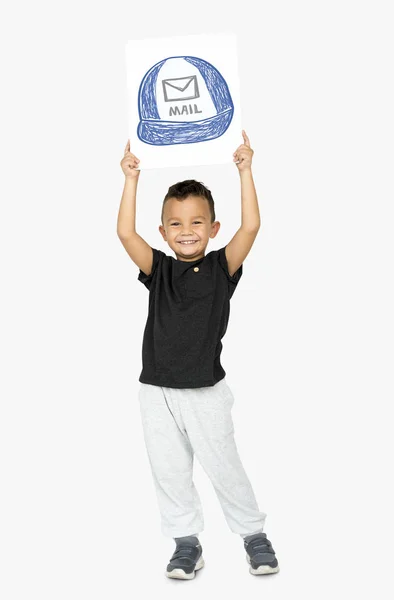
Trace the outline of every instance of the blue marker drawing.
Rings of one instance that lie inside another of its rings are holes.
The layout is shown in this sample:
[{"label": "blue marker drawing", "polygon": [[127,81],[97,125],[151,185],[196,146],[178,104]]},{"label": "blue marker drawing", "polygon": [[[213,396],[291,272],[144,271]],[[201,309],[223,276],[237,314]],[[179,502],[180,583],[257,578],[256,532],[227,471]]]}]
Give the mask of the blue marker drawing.
[{"label": "blue marker drawing", "polygon": [[[157,63],[144,75],[139,88],[138,97],[139,123],[137,129],[137,136],[142,142],[157,146],[198,143],[214,139],[223,135],[230,125],[234,112],[234,107],[227,83],[217,69],[211,64],[203,59],[191,56],[172,56]],[[164,76],[160,73],[163,68],[163,73],[176,71],[177,77]],[[175,65],[173,61],[178,61]]]}]

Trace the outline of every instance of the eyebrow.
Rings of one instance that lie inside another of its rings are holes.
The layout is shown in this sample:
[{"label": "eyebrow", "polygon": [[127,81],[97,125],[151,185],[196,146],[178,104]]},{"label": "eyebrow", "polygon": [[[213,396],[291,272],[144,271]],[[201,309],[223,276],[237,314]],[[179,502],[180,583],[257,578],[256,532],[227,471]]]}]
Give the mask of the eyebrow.
[{"label": "eyebrow", "polygon": [[[202,219],[206,219],[206,217],[201,215],[197,215],[199,216],[193,216],[192,219],[200,218]],[[171,217],[167,219],[167,221],[176,220],[180,220],[180,218],[178,217]]]}]

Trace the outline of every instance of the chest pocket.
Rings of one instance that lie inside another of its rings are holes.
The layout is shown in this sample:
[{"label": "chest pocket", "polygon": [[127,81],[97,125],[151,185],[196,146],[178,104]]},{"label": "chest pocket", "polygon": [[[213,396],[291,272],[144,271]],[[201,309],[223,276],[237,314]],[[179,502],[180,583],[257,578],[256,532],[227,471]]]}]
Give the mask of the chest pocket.
[{"label": "chest pocket", "polygon": [[201,266],[192,267],[185,272],[185,293],[187,299],[200,299],[212,295],[214,288],[212,272],[208,265],[199,265]]}]

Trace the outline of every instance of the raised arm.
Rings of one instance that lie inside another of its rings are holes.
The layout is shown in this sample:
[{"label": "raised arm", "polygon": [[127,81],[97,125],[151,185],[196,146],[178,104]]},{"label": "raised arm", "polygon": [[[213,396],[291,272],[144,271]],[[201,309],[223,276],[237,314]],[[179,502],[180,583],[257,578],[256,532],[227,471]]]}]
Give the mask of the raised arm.
[{"label": "raised arm", "polygon": [[234,153],[234,160],[239,171],[241,186],[241,195],[242,211],[241,226],[227,245],[226,248],[226,257],[230,275],[233,275],[246,258],[249,253],[257,235],[260,227],[260,216],[257,196],[252,175],[252,159],[254,151],[251,149],[249,138],[243,130],[244,144],[241,144]]},{"label": "raised arm", "polygon": [[117,234],[122,244],[132,260],[146,275],[150,274],[152,268],[153,258],[153,252],[151,247],[136,231],[136,197],[140,170],[137,168],[139,161],[130,151],[130,143],[128,139],[125,149],[124,156],[120,164],[125,175],[125,182],[118,215],[117,226]]}]

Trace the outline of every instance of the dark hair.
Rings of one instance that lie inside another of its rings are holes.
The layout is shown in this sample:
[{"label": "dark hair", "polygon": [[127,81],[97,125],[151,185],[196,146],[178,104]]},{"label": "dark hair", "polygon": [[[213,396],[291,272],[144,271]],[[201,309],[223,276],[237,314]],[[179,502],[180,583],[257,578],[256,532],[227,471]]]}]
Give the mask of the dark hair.
[{"label": "dark hair", "polygon": [[202,183],[195,180],[186,180],[177,183],[169,187],[168,191],[163,201],[161,219],[163,224],[163,220],[164,206],[166,201],[171,198],[175,198],[181,201],[191,195],[203,197],[208,201],[211,217],[211,223],[215,222],[215,214],[214,201],[210,190]]}]

